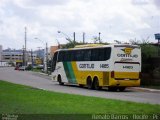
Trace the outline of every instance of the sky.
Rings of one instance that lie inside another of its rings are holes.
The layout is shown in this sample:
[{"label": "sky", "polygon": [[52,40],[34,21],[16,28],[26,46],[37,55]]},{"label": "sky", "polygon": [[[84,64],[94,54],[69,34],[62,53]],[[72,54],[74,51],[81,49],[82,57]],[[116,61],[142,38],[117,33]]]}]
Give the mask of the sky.
[{"label": "sky", "polygon": [[[118,40],[123,42],[127,42],[131,40],[147,40],[150,42],[157,42],[154,37],[154,33],[160,33],[160,0],[0,0],[0,45],[2,45],[4,49],[8,48],[17,49],[22,49],[23,45],[25,44],[24,39],[24,35],[25,27],[27,27],[27,50],[34,49],[35,51],[39,47],[44,48],[47,41],[48,46],[53,46],[57,45],[57,40],[61,44],[67,43],[66,37],[73,39],[73,32],[77,33],[76,34],[76,41],[80,42],[83,40],[82,33],[85,32],[85,42],[93,42],[93,37],[98,35],[99,31],[101,34],[101,38],[103,42],[114,43],[114,40]],[[56,32],[61,30],[61,33]]]}]

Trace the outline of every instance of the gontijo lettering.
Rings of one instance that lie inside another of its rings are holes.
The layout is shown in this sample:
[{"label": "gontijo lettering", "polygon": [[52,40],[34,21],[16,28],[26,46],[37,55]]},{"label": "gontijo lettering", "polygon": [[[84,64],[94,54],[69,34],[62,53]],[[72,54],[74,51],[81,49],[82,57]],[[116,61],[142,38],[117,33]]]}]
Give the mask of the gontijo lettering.
[{"label": "gontijo lettering", "polygon": [[79,68],[89,68],[93,69],[94,68],[94,64],[79,64]]},{"label": "gontijo lettering", "polygon": [[137,58],[139,56],[137,54],[133,55],[127,54],[117,54],[117,57],[128,57],[133,58]]}]

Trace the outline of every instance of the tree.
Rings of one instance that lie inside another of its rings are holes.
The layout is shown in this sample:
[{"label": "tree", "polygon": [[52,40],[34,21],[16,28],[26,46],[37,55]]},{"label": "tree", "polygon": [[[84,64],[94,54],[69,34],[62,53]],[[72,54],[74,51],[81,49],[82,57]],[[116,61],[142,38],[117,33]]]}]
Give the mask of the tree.
[{"label": "tree", "polygon": [[136,38],[131,40],[130,41],[131,44],[138,45],[141,47],[142,59],[142,72],[146,72],[148,73],[149,71],[153,71],[154,68],[152,64],[151,59],[154,57],[158,57],[158,49],[160,49],[156,46],[155,46],[149,42],[149,38],[148,36],[145,40],[144,38],[141,40],[137,40]]},{"label": "tree", "polygon": [[64,45],[62,45],[62,49],[69,48],[73,48],[77,45],[79,44],[79,43],[75,41],[76,42],[70,41],[66,44]]},{"label": "tree", "polygon": [[142,57],[146,58],[144,57],[148,58],[149,57],[154,57],[158,56],[158,47],[157,47],[153,45],[149,42],[149,35],[146,39],[142,38],[142,40],[138,40],[135,38],[136,39],[132,39],[131,38],[130,43],[134,45],[139,45],[141,48],[142,53]]}]

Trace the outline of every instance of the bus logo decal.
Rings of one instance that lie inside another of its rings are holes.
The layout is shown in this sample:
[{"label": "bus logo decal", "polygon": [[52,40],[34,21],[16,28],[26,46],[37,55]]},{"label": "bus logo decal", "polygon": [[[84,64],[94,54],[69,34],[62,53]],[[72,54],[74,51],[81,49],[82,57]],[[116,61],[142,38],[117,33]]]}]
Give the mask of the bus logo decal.
[{"label": "bus logo decal", "polygon": [[131,53],[134,48],[125,48],[120,50],[124,51],[125,54],[131,54]]},{"label": "bus logo decal", "polygon": [[125,54],[118,53],[117,56],[119,57],[123,57],[121,58],[127,57],[128,58],[129,57],[134,58],[138,58],[138,55],[137,54],[133,54],[132,56],[132,51],[134,48],[127,47],[123,49],[121,49]]}]

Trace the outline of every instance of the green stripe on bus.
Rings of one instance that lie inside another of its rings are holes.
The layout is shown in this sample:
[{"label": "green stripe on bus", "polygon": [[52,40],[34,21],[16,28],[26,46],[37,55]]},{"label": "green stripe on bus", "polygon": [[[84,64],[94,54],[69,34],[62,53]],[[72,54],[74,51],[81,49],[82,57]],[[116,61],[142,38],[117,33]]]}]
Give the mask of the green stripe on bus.
[{"label": "green stripe on bus", "polygon": [[68,62],[68,67],[70,72],[69,72],[71,77],[72,83],[77,83],[76,80],[76,79],[72,66],[71,62]]},{"label": "green stripe on bus", "polygon": [[68,67],[67,62],[63,62],[64,69],[66,74],[66,76],[68,80],[68,82],[71,82],[71,77],[70,76]]},{"label": "green stripe on bus", "polygon": [[71,83],[77,83],[74,72],[72,66],[71,62],[63,62],[64,69],[68,80],[70,84]]}]

